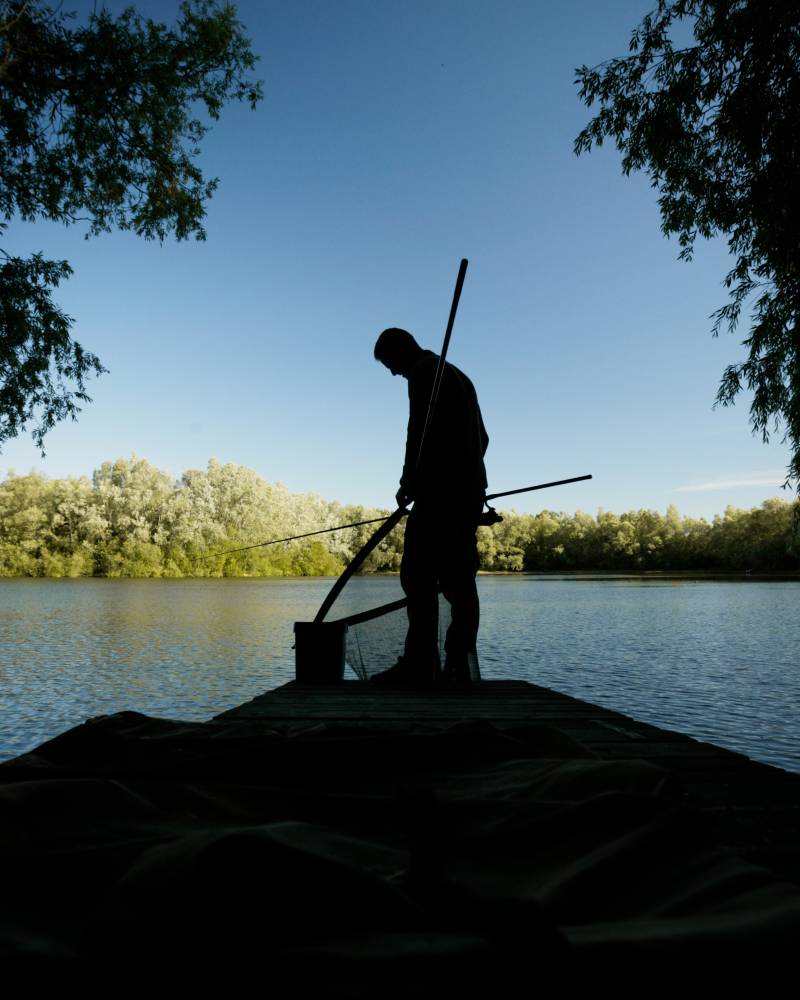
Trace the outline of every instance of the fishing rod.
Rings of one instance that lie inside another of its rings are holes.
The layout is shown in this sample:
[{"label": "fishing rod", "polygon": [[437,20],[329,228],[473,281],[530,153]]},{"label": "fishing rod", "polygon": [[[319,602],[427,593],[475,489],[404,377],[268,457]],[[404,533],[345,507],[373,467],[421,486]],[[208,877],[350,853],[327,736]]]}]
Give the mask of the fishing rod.
[{"label": "fishing rod", "polygon": [[488,501],[504,497],[529,492],[590,479],[593,478],[590,474],[531,486],[492,494],[486,496],[484,502],[487,509],[483,511],[478,520],[478,525],[489,526],[502,522],[503,518]]},{"label": "fishing rod", "polygon": [[[202,558],[220,557],[271,545],[297,540],[316,535],[383,522],[389,519],[393,514],[385,516],[317,530],[300,534],[253,544],[238,548],[212,553]],[[487,495],[485,499],[487,501],[511,495],[538,490],[591,479],[592,474],[575,477]]]},{"label": "fishing rod", "polygon": [[512,495],[553,487],[570,483],[592,479],[592,474],[580,476],[531,486],[487,495],[485,498],[486,501]]},{"label": "fishing rod", "polygon": [[208,558],[225,556],[262,547],[296,540],[316,535],[382,522],[389,518],[386,516],[352,523],[313,531],[277,539],[265,541],[237,548],[218,551],[199,558]]}]

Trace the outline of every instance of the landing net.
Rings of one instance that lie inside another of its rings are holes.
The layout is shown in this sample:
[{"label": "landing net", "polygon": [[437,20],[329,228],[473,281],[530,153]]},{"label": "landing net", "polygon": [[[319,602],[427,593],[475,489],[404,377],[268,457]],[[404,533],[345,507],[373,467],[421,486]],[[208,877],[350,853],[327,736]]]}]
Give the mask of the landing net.
[{"label": "landing net", "polygon": [[[395,598],[366,611],[355,611],[338,620],[347,622],[346,651],[346,664],[359,679],[368,680],[370,676],[392,667],[403,652],[408,622],[406,610],[406,600],[402,595],[398,581],[396,586],[384,586],[385,596]],[[450,621],[450,605],[440,594],[439,599],[439,657],[444,663],[444,641]],[[358,602],[359,582],[370,577],[351,580],[348,597],[344,610],[349,611]]]}]

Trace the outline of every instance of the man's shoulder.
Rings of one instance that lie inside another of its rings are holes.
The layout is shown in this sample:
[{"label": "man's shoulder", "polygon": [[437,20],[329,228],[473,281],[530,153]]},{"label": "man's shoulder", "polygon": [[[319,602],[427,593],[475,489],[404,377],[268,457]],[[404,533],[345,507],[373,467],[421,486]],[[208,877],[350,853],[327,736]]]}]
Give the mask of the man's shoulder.
[{"label": "man's shoulder", "polygon": [[439,359],[439,356],[429,350],[425,350],[413,366],[408,375],[409,384],[414,383],[429,382],[434,378]]},{"label": "man's shoulder", "polygon": [[[435,376],[440,356],[429,350],[425,350],[408,375],[409,392],[413,384],[416,391],[421,391],[423,386],[430,387]],[[475,391],[472,381],[462,370],[451,363],[446,361],[444,375],[446,381],[453,385],[459,384],[475,395]]]},{"label": "man's shoulder", "polygon": [[[439,362],[440,356],[429,350],[425,350],[412,369],[411,375],[430,375],[431,372],[435,372]],[[449,361],[445,363],[445,371],[458,378],[470,381],[467,375],[460,369]]]},{"label": "man's shoulder", "polygon": [[439,356],[432,351],[428,350],[424,350],[417,361],[412,368],[412,372],[424,371],[432,367],[435,369],[439,360]]},{"label": "man's shoulder", "polygon": [[474,392],[474,387],[472,382],[470,379],[462,370],[448,362],[446,365],[446,369],[450,372],[452,376],[462,384],[470,389]]}]

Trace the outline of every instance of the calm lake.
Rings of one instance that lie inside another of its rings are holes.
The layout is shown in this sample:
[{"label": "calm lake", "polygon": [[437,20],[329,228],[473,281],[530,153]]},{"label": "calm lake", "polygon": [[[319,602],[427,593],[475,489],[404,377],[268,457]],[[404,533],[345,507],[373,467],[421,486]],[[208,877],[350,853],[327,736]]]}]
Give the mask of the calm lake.
[{"label": "calm lake", "polygon": [[[756,759],[800,772],[800,581],[675,581],[614,577],[481,576],[478,583],[483,613],[479,651],[483,677],[524,679],[744,753]],[[93,716],[125,710],[181,719],[203,720],[293,678],[292,622],[312,618],[332,581],[324,579],[267,579],[263,580],[0,580],[0,760],[14,756]],[[346,603],[337,604],[330,618],[390,601],[398,595],[398,579],[365,577],[353,581]]]}]

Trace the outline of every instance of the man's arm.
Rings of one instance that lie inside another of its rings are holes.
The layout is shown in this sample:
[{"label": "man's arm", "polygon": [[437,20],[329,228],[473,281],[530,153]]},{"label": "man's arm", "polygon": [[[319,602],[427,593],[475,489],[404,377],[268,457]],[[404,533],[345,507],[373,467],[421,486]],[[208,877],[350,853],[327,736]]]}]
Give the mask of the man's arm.
[{"label": "man's arm", "polygon": [[422,371],[412,372],[408,379],[409,412],[404,463],[398,492],[396,498],[399,505],[404,506],[416,496],[419,451],[435,374],[435,364],[421,362]]}]

